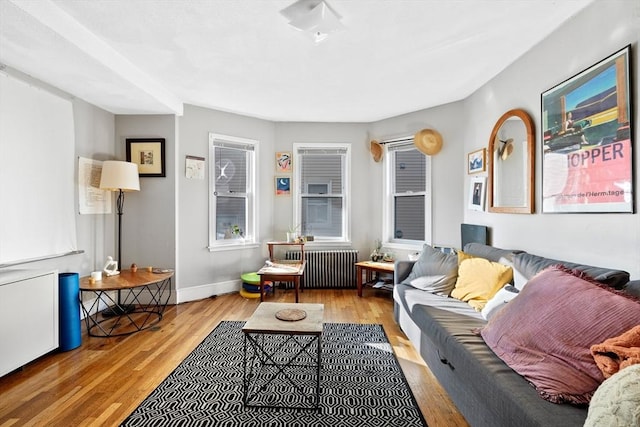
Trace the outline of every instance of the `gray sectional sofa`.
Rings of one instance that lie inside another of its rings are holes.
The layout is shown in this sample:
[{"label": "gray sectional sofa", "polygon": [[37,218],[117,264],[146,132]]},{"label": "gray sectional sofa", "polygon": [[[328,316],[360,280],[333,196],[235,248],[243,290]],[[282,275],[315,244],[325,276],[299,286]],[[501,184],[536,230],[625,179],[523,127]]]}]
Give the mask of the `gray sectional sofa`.
[{"label": "gray sectional sofa", "polygon": [[[450,297],[434,294],[403,283],[411,271],[415,261],[397,261],[395,266],[394,307],[395,319],[468,422],[473,426],[582,426],[587,418],[587,408],[568,404],[558,404],[542,399],[534,388],[521,376],[504,363],[485,343],[474,329],[483,327],[487,322],[482,315],[468,304]],[[618,289],[628,286],[630,291],[637,291],[638,283],[629,283],[629,274],[623,271],[582,265],[544,258],[520,251],[506,250],[471,242],[462,249],[466,253],[493,261],[512,263],[515,275],[524,275],[519,280],[527,280],[544,268],[553,264],[563,264],[570,269],[578,269],[608,286]]]}]

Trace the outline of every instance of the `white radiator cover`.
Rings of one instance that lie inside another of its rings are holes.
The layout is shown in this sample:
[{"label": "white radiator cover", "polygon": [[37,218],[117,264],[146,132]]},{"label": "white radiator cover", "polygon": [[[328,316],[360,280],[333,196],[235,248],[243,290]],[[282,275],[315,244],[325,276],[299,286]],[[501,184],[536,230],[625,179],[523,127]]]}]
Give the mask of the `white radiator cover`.
[{"label": "white radiator cover", "polygon": [[[356,288],[356,271],[355,264],[358,260],[358,251],[354,249],[348,249],[346,250],[337,250],[305,251],[305,255],[306,265],[302,283],[303,288],[313,289],[316,288]],[[300,259],[300,251],[287,251],[285,256],[287,260],[295,260]]]},{"label": "white radiator cover", "polygon": [[12,270],[0,271],[0,377],[59,347],[59,308],[58,275],[56,271]]}]

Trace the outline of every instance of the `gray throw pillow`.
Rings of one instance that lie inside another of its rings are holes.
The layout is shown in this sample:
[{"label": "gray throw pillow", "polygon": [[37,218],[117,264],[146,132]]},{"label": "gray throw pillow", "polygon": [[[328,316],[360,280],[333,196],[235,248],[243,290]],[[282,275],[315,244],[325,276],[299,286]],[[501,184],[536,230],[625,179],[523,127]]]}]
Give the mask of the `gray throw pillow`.
[{"label": "gray throw pillow", "polygon": [[[413,267],[411,272],[402,284],[413,286],[412,282],[421,284],[420,288],[426,291],[441,295],[449,296],[456,283],[458,268],[458,257],[454,254],[445,254],[429,245],[424,245],[423,251]],[[421,278],[428,276],[445,276],[441,279],[433,282],[430,286],[426,286],[426,280]]]}]

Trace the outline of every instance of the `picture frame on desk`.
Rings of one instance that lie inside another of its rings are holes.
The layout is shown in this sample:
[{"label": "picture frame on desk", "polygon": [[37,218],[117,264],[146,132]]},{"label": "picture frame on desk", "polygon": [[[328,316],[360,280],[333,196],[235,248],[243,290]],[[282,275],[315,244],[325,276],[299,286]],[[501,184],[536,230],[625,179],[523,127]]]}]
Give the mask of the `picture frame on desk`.
[{"label": "picture frame on desk", "polygon": [[166,177],[165,164],[165,138],[132,138],[126,140],[126,161],[137,164],[140,177]]}]

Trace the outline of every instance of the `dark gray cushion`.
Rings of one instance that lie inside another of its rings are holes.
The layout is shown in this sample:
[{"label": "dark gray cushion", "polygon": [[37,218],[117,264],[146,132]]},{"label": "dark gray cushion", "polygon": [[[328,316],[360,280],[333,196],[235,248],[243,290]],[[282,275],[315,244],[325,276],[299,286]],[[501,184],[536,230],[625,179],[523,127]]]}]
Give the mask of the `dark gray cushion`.
[{"label": "dark gray cushion", "polygon": [[478,243],[468,243],[463,249],[464,252],[471,255],[484,258],[494,262],[499,262],[502,258],[511,262],[513,255],[515,251],[503,249]]},{"label": "dark gray cushion", "polygon": [[576,269],[583,272],[595,280],[613,288],[620,289],[628,282],[630,277],[629,273],[625,271],[592,266],[557,260],[543,257],[523,252],[514,254],[513,259],[515,269],[525,276],[528,280],[536,274],[547,267],[560,264],[570,269]]},{"label": "dark gray cushion", "polygon": [[443,280],[439,281],[436,285],[428,289],[423,290],[444,295],[449,295],[456,283],[458,267],[458,260],[457,255],[451,254],[446,254],[428,245],[424,245],[423,251],[413,267],[411,272],[408,277],[400,283],[412,286],[412,281],[425,276],[445,276]]},{"label": "dark gray cushion", "polygon": [[624,291],[638,298],[640,298],[640,280],[635,280],[633,281],[629,281],[623,288]]}]

